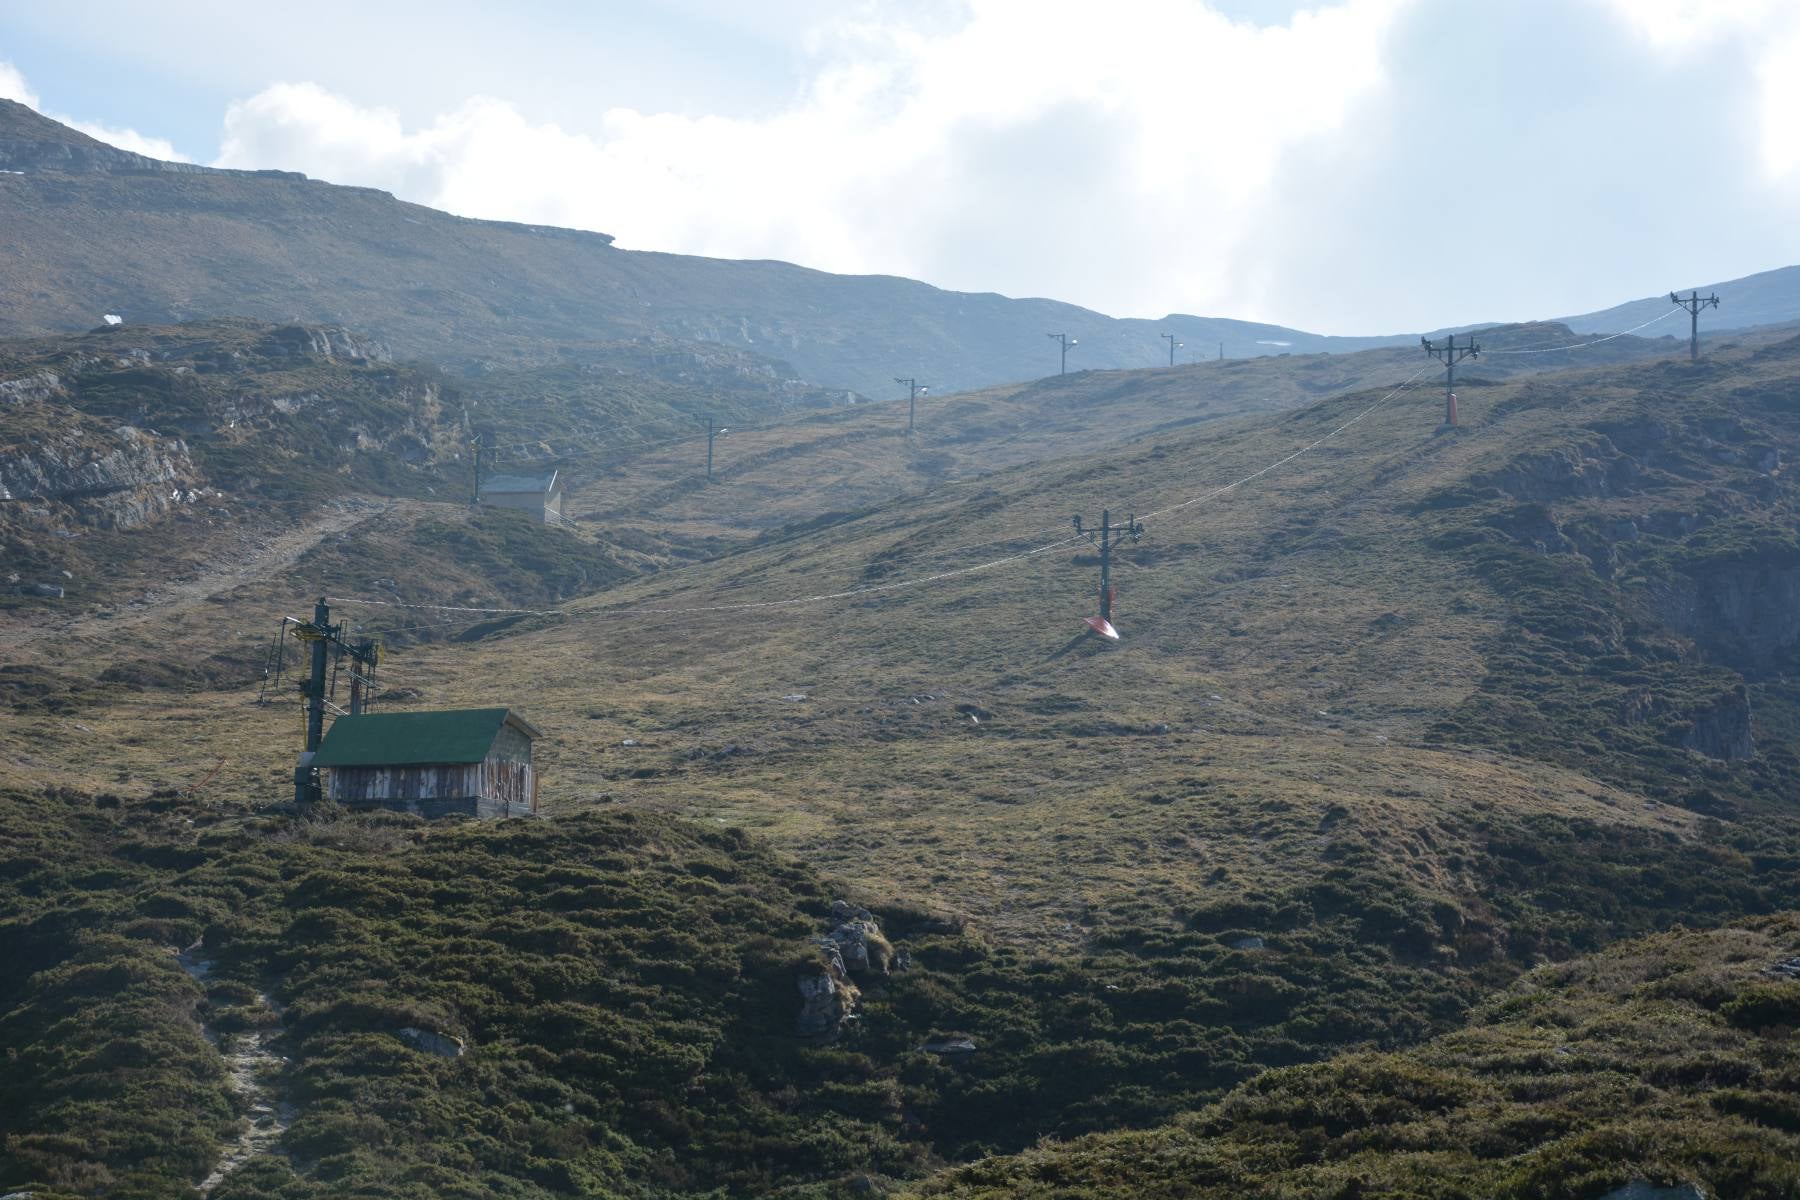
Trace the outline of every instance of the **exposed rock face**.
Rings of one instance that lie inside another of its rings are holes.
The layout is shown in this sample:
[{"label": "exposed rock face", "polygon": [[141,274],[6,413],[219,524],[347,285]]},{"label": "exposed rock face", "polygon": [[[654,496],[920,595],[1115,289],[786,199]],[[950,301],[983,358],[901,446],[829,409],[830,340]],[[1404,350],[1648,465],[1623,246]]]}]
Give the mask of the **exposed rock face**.
[{"label": "exposed rock face", "polygon": [[882,933],[874,916],[866,910],[838,901],[833,903],[833,917],[838,923],[827,936],[827,940],[836,947],[846,970],[853,974],[868,972],[886,976],[894,959],[895,950]]},{"label": "exposed rock face", "polygon": [[184,441],[162,437],[128,426],[119,426],[109,432],[81,428],[0,454],[0,495],[64,502],[75,505],[86,519],[106,527],[133,528],[151,521],[190,493],[196,473]]},{"label": "exposed rock face", "polygon": [[818,941],[819,962],[802,970],[796,980],[804,1004],[797,1022],[797,1032],[804,1037],[833,1040],[855,1013],[861,994],[852,975],[885,976],[895,967],[903,968],[906,962],[883,934],[873,913],[840,900],[832,904],[833,929]]},{"label": "exposed rock face", "polygon": [[355,334],[340,326],[286,325],[272,330],[256,347],[259,353],[272,358],[295,357],[313,357],[344,360],[392,361],[392,353],[383,343]]},{"label": "exposed rock face", "polygon": [[1755,752],[1747,692],[1741,685],[1709,707],[1693,714],[1691,727],[1682,739],[1682,745],[1714,759],[1725,760],[1745,760],[1753,757]]},{"label": "exposed rock face", "polygon": [[1800,648],[1800,563],[1779,556],[1709,566],[1704,572],[1658,594],[1657,613],[1671,627],[1701,643],[1716,660],[1757,673]]},{"label": "exposed rock face", "polygon": [[45,370],[19,378],[0,382],[0,406],[27,401],[41,401],[48,400],[58,395],[63,385],[62,377],[53,371]]},{"label": "exposed rock face", "polygon": [[965,1036],[953,1036],[925,1042],[918,1048],[922,1051],[944,1057],[959,1057],[973,1054],[979,1049],[978,1045],[972,1038]]},{"label": "exposed rock face", "polygon": [[796,1021],[796,1033],[802,1037],[829,1041],[836,1038],[853,1015],[860,1001],[860,991],[847,975],[842,958],[832,942],[819,961],[801,972],[795,981],[802,998],[802,1009]]},{"label": "exposed rock face", "polygon": [[1640,468],[1638,461],[1620,454],[1612,445],[1569,447],[1519,458],[1500,471],[1486,476],[1478,476],[1471,482],[1478,487],[1495,487],[1522,500],[1540,504],[1576,497],[1600,497],[1630,491]]},{"label": "exposed rock face", "polygon": [[46,119],[17,101],[0,99],[0,169],[21,172],[55,171],[63,173],[132,172],[152,171],[191,174],[217,174],[219,170],[195,164],[163,161],[120,149]]}]

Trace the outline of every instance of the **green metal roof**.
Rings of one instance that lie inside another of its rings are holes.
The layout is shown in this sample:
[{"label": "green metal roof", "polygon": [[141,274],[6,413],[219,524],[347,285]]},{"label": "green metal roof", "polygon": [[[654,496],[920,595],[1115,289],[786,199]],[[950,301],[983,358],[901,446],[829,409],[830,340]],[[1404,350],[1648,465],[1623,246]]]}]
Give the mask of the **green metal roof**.
[{"label": "green metal roof", "polygon": [[316,767],[341,767],[476,763],[485,760],[499,733],[509,720],[530,737],[540,736],[538,729],[506,708],[385,713],[340,717],[328,730],[311,764]]}]

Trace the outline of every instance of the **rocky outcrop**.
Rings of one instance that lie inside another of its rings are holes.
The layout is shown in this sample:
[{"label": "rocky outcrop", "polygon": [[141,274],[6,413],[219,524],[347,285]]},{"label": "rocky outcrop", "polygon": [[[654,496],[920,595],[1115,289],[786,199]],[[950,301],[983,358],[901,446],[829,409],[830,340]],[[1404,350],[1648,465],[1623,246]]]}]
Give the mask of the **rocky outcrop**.
[{"label": "rocky outcrop", "polygon": [[1746,688],[1739,686],[1712,704],[1691,714],[1689,726],[1681,740],[1682,746],[1714,759],[1730,761],[1745,760],[1754,757],[1755,749],[1751,726],[1751,712]]},{"label": "rocky outcrop", "polygon": [[836,1039],[847,1022],[854,1019],[862,992],[852,977],[886,977],[891,970],[905,966],[905,960],[883,934],[874,915],[867,910],[840,900],[832,903],[832,930],[816,942],[820,957],[800,970],[796,982],[804,1003],[796,1027],[800,1036],[824,1040]]},{"label": "rocky outcrop", "polygon": [[392,361],[392,353],[384,343],[354,333],[340,326],[285,325],[274,328],[256,345],[256,351],[263,356],[276,359],[303,357],[353,361]]},{"label": "rocky outcrop", "polygon": [[882,933],[875,918],[868,910],[850,905],[843,901],[833,903],[833,918],[837,923],[825,939],[836,949],[846,970],[853,974],[870,973],[886,976],[895,957],[894,948]]},{"label": "rocky outcrop", "polygon": [[824,1041],[835,1040],[853,1017],[860,1002],[860,989],[850,980],[841,956],[834,943],[827,942],[818,962],[809,964],[798,973],[796,984],[802,998],[802,1009],[796,1020],[796,1033],[801,1037]]},{"label": "rocky outcrop", "polygon": [[1660,588],[1655,597],[1656,614],[1669,626],[1700,644],[1714,660],[1757,674],[1792,656],[1800,644],[1800,561],[1787,554],[1774,553],[1711,564]]},{"label": "rocky outcrop", "polygon": [[87,521],[104,527],[127,529],[143,525],[193,495],[196,472],[184,442],[127,426],[119,426],[109,431],[77,427],[66,433],[0,451],[0,496],[69,504]]},{"label": "rocky outcrop", "polygon": [[1639,461],[1620,453],[1607,443],[1596,446],[1566,446],[1552,451],[1520,457],[1498,472],[1475,477],[1471,482],[1475,488],[1494,487],[1523,501],[1540,504],[1580,497],[1601,497],[1629,492],[1641,471]]},{"label": "rocky outcrop", "polygon": [[27,401],[47,401],[57,396],[63,388],[63,378],[56,372],[47,369],[15,379],[0,381],[0,407]]},{"label": "rocky outcrop", "polygon": [[1643,1180],[1635,1180],[1605,1194],[1598,1200],[1708,1200],[1708,1194],[1698,1185],[1687,1183],[1666,1187],[1655,1186]]}]

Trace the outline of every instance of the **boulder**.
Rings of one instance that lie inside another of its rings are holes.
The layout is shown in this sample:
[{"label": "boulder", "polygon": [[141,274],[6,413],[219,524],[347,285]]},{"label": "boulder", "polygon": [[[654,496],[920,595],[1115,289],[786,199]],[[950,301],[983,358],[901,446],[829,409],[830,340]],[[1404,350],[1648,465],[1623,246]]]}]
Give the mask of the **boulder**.
[{"label": "boulder", "polygon": [[1634,1180],[1605,1194],[1598,1200],[1708,1200],[1705,1190],[1690,1182],[1667,1187],[1654,1186],[1643,1180]]},{"label": "boulder", "polygon": [[945,1057],[958,1057],[974,1053],[978,1050],[978,1045],[972,1038],[965,1036],[953,1036],[925,1042],[920,1047],[921,1051]]},{"label": "boulder", "polygon": [[403,1027],[398,1032],[400,1037],[418,1050],[450,1058],[460,1058],[465,1052],[466,1047],[463,1039],[433,1031],[425,1030],[413,1027]]}]

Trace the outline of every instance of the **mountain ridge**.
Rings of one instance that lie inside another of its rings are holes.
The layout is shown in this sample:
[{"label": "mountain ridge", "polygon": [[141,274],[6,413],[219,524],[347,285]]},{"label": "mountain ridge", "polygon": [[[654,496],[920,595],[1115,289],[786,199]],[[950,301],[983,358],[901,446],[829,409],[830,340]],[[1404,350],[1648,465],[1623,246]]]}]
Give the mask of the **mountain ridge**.
[{"label": "mountain ridge", "polygon": [[[1168,361],[1163,332],[1175,332],[1196,358],[1216,354],[1221,340],[1229,358],[1412,345],[1415,335],[1329,336],[1262,323],[1171,314],[1160,320],[1112,317],[1062,301],[951,291],[892,275],[836,275],[774,260],[728,260],[619,249],[608,234],[453,216],[372,189],[329,184],[287,171],[244,172],[164,163],[107,147],[13,102],[0,102],[0,165],[15,173],[0,175],[0,282],[15,300],[0,317],[0,334],[34,334],[88,328],[106,311],[149,325],[240,314],[270,321],[347,325],[389,343],[402,355],[472,369],[486,362],[532,363],[579,352],[591,342],[655,335],[724,343],[787,361],[808,381],[877,397],[892,395],[897,374],[952,391],[1054,374],[1059,359],[1046,333],[1066,333],[1079,343],[1069,356],[1075,369],[1152,367]],[[1756,315],[1800,320],[1800,299],[1782,309],[1783,275]],[[1708,330],[1734,317],[1709,313]]]}]

